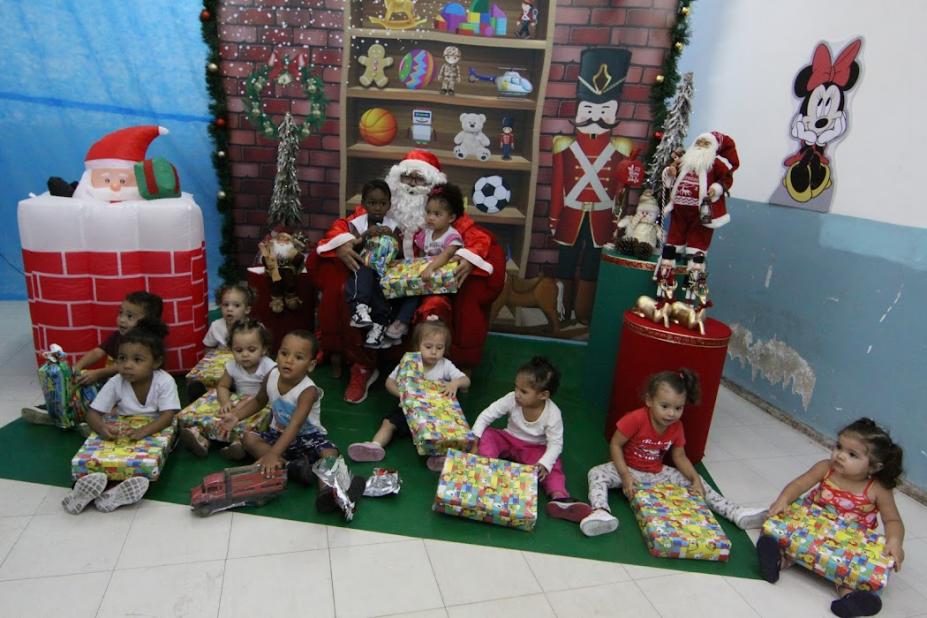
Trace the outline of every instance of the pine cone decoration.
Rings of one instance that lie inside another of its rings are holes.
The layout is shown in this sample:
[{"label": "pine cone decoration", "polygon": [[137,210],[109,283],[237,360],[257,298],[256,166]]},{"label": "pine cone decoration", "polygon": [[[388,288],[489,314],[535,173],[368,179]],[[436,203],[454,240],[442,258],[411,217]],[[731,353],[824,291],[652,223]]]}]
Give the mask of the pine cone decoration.
[{"label": "pine cone decoration", "polygon": [[632,256],[636,256],[636,247],[638,243],[635,238],[625,237],[618,240],[616,244],[616,248],[618,252],[624,255]]}]

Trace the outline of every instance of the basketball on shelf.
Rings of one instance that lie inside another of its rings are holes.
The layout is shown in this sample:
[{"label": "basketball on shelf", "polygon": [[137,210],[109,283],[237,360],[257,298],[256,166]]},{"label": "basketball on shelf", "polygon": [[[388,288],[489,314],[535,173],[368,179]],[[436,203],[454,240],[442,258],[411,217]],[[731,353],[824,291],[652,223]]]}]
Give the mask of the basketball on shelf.
[{"label": "basketball on shelf", "polygon": [[474,185],[473,196],[473,202],[477,209],[488,214],[494,214],[499,212],[508,205],[511,199],[511,190],[503,178],[498,175],[480,177]]},{"label": "basketball on shelf", "polygon": [[374,146],[384,146],[392,142],[397,133],[397,123],[395,118],[392,113],[385,109],[381,108],[370,108],[362,114],[359,124],[359,130],[361,138],[367,143]]},{"label": "basketball on shelf", "polygon": [[432,81],[434,69],[434,61],[431,53],[426,50],[418,49],[413,49],[402,58],[399,69],[399,78],[408,89],[420,89],[428,86]]}]

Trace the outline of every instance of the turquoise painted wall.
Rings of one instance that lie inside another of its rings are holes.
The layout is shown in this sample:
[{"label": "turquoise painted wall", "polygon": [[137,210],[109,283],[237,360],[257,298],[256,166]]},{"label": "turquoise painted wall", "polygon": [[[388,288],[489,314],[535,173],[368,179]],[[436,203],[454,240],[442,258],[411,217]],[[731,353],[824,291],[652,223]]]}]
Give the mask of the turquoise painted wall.
[{"label": "turquoise painted wall", "polygon": [[776,351],[768,354],[753,366],[729,357],[725,367],[726,377],[820,432],[833,436],[839,428],[861,416],[870,416],[886,426],[905,449],[906,479],[923,489],[927,487],[927,395],[924,390],[927,347],[927,229],[900,226],[832,214],[825,215],[731,198],[732,223],[716,232],[709,258],[711,290],[715,306],[711,315],[732,325],[737,323],[752,334],[754,346],[775,339],[792,349],[811,366],[816,382],[806,409],[802,397],[792,392],[791,385],[775,384],[769,379],[782,359]]}]

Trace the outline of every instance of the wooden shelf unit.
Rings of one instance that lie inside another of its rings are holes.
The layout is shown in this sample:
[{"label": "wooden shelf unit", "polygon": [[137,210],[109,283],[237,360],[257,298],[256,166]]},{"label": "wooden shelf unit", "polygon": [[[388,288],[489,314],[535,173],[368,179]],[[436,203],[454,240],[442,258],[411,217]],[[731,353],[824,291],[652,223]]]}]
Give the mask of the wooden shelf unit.
[{"label": "wooden shelf unit", "polygon": [[[343,215],[359,203],[361,185],[373,178],[383,178],[391,167],[413,148],[425,148],[436,154],[450,182],[457,183],[468,197],[477,179],[484,175],[500,174],[512,189],[512,202],[498,213],[486,214],[469,205],[468,215],[494,233],[522,277],[525,273],[530,245],[537,181],[540,126],[552,52],[555,0],[538,0],[539,20],[530,39],[516,39],[521,0],[495,0],[508,18],[507,37],[466,36],[432,30],[434,15],[445,2],[416,1],[417,17],[429,20],[413,30],[387,30],[372,25],[368,18],[382,16],[383,4],[360,0],[345,2],[340,131],[342,137],[340,193]],[[488,161],[455,158],[452,141],[459,131],[461,113],[483,113],[488,117],[482,131],[489,137],[492,156]],[[358,124],[363,113],[374,106],[386,109],[395,117],[399,130],[395,139],[386,146],[371,146],[360,138]],[[429,50],[435,62],[432,84],[422,89],[406,89],[397,78],[401,58],[412,49]],[[363,88],[358,80],[364,69],[357,60],[374,42],[383,45],[394,62],[385,72],[390,81],[385,88]],[[501,75],[506,69],[515,69],[533,84],[533,92],[525,97],[497,96],[495,84],[479,81],[471,84],[466,77],[471,67],[481,74]],[[437,74],[443,63],[443,48],[453,44],[461,50],[461,79],[454,96],[441,94]],[[435,136],[428,145],[414,142],[409,133],[413,109],[431,109]],[[510,160],[502,160],[499,139],[503,115],[514,118],[516,143]]]}]

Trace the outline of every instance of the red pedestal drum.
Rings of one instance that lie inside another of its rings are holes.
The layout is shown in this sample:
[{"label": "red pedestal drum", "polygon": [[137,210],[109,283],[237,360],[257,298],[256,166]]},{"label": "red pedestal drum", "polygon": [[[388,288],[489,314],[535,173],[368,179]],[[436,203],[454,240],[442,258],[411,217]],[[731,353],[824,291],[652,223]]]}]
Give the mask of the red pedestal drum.
[{"label": "red pedestal drum", "polygon": [[274,359],[280,343],[285,335],[292,330],[302,329],[314,331],[315,319],[316,293],[309,274],[304,271],[297,276],[297,293],[303,304],[296,310],[285,309],[280,313],[274,313],[269,309],[270,295],[270,278],[265,274],[263,266],[248,268],[247,281],[250,287],[255,290],[257,297],[251,316],[262,322],[271,332],[273,340],[269,356]]},{"label": "red pedestal drum", "polygon": [[722,322],[709,318],[705,321],[706,335],[672,324],[669,329],[626,310],[621,336],[621,344],[615,369],[605,432],[606,439],[610,440],[618,420],[625,414],[643,406],[643,391],[649,376],[660,371],[689,368],[699,376],[701,387],[701,400],[698,405],[687,404],[682,418],[686,439],[685,452],[693,463],[698,463],[703,457],[722,374],[731,330]]}]

